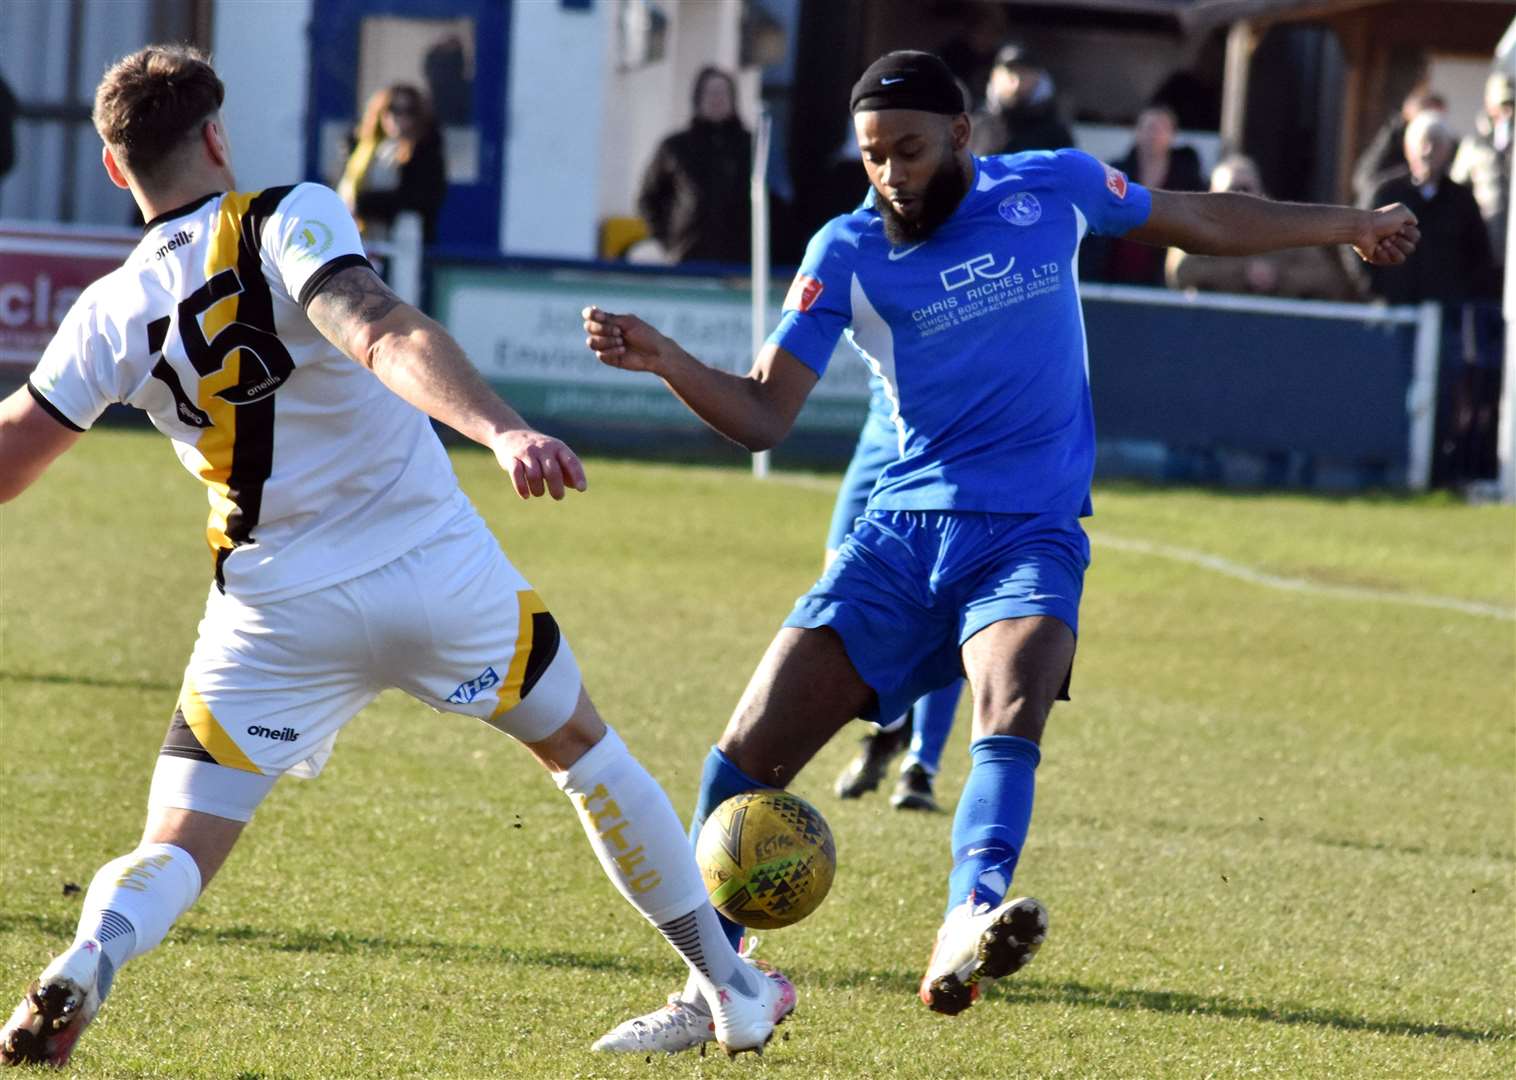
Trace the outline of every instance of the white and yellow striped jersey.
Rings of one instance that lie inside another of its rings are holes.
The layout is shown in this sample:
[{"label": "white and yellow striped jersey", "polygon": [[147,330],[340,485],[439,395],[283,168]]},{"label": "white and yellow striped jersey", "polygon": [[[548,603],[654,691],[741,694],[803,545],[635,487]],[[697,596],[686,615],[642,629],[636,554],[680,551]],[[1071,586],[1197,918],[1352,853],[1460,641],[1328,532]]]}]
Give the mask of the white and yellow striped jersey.
[{"label": "white and yellow striped jersey", "polygon": [[210,507],[207,534],[217,586],[248,604],[284,599],[355,577],[396,558],[432,535],[466,504],[449,461],[426,416],[388,390],[374,375],[331,346],[306,317],[304,306],[333,272],[366,262],[357,229],[337,194],[324,186],[308,183],[256,192],[219,193],[154,218],[126,264],[83,291],[28,380],[32,396],[60,422],[84,431],[114,402],[139,407],[172,442],[183,465],[206,485]]}]

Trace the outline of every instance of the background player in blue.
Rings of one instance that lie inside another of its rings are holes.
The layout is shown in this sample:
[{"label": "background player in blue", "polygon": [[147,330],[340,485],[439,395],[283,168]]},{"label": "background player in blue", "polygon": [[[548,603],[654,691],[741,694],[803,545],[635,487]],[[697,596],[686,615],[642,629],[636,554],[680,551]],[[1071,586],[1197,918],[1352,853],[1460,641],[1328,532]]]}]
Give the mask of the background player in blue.
[{"label": "background player in blue", "polygon": [[[894,757],[908,747],[890,802],[897,809],[938,811],[934,785],[963,686],[962,678],[920,697],[898,723],[888,727],[875,727],[863,737],[861,750],[836,779],[835,790],[840,799],[857,798],[876,789]],[[826,544],[826,568],[830,566],[864,508],[883,468],[900,456],[900,447],[892,418],[893,410],[885,382],[877,375],[870,377],[869,412],[838,491]]]},{"label": "background player in blue", "polygon": [[1248,254],[1289,247],[1349,243],[1373,265],[1402,264],[1419,239],[1414,216],[1400,204],[1376,210],[1274,203],[1242,194],[1150,192],[1077,150],[976,158],[967,151],[970,123],[946,65],[930,54],[897,51],[875,61],[854,86],[850,107],[872,193],[866,206],[828,222],[813,238],[778,325],[745,377],[710,368],[637,317],[585,309],[588,345],[606,365],[655,373],[707,424],[750,449],[772,447],[786,435],[842,333],[889,387],[901,456],[884,469],[863,516],[825,576],[801,599],[769,647],[705,766],[695,821],[734,792],[787,782],[850,717],[891,718],[919,695],[966,673],[973,693],[972,767],[954,821],[947,910],[919,994],[933,1010],[955,1014],[974,1002],[985,982],[1020,968],[1043,942],[1048,917],[1036,899],[1005,899],[1027,833],[1043,724],[1070,677],[1087,543],[1077,518],[1089,513],[1095,437],[1074,260],[1088,231],[1213,254]]}]

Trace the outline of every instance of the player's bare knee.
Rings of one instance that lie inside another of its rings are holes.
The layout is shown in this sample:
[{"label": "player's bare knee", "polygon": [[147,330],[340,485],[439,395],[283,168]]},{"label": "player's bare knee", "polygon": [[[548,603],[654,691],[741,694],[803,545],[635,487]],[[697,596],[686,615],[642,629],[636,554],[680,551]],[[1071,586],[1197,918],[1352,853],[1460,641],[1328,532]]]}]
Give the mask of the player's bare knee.
[{"label": "player's bare knee", "polygon": [[557,730],[542,739],[524,743],[545,767],[554,772],[564,771],[598,743],[606,735],[607,727],[582,685],[575,708],[568,718]]},{"label": "player's bare knee", "polygon": [[741,724],[735,716],[716,745],[729,761],[748,776],[766,785],[783,788],[788,785],[806,761],[793,759],[762,724]]},{"label": "player's bare knee", "polygon": [[247,822],[182,808],[159,806],[150,809],[142,840],[143,844],[170,844],[183,850],[194,859],[200,874],[202,889],[225,862]]}]

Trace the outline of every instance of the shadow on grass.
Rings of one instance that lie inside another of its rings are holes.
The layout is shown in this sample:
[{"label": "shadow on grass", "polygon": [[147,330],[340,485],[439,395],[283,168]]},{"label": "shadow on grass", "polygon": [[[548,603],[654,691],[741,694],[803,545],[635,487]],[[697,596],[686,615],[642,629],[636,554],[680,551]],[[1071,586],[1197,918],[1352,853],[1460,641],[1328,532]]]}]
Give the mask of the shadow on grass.
[{"label": "shadow on grass", "polygon": [[[337,930],[272,930],[244,925],[214,926],[176,926],[171,933],[177,942],[204,944],[240,944],[276,952],[315,953],[342,955],[377,953],[459,963],[504,963],[553,968],[572,968],[596,972],[657,976],[671,972],[670,962],[649,962],[615,953],[549,949],[513,948],[507,943],[469,944],[436,940],[365,936]],[[53,944],[71,939],[75,928],[74,918],[32,914],[0,915],[0,933],[23,931],[51,939]]]},{"label": "shadow on grass", "polygon": [[1277,1005],[1249,1004],[1225,997],[1199,995],[1185,992],[1138,990],[1073,982],[1040,981],[1035,978],[1003,985],[1006,997],[1013,1001],[1042,1001],[1118,1010],[1138,1010],[1199,1015],[1287,1025],[1306,1025],[1387,1035],[1443,1038],[1474,1042],[1492,1042],[1516,1039],[1516,1031],[1496,1028],[1482,1030],[1403,1018],[1373,1019],[1335,1010],[1285,1003]]},{"label": "shadow on grass", "polygon": [[[1002,992],[995,996],[1006,1004],[1050,1004],[1123,1011],[1145,1011],[1289,1025],[1301,1025],[1393,1036],[1428,1037],[1479,1043],[1516,1040],[1516,1030],[1498,1028],[1480,1029],[1401,1018],[1373,1019],[1342,1011],[1288,1003],[1274,1005],[1250,1004],[1221,996],[1208,996],[1178,991],[1143,990],[1023,976],[999,984]],[[668,961],[651,962],[607,952],[513,948],[503,944],[465,944],[437,940],[376,937],[336,931],[293,930],[274,931],[243,925],[219,927],[179,927],[172,931],[178,940],[212,944],[239,943],[272,951],[357,955],[367,953],[410,956],[446,962],[499,963],[656,977],[670,972]],[[831,989],[869,989],[914,996],[919,982],[919,971],[814,972],[803,981]],[[43,915],[0,916],[0,933],[25,928],[64,941],[73,935],[73,920]],[[994,1008],[995,997],[985,1003]]]},{"label": "shadow on grass", "polygon": [[[1275,1005],[1249,1004],[1225,997],[1200,995],[1176,991],[1142,990],[1020,976],[998,984],[1000,992],[986,1002],[993,1008],[997,997],[1008,1004],[1058,1004],[1123,1011],[1144,1011],[1214,1017],[1287,1025],[1305,1025],[1386,1035],[1445,1038],[1477,1043],[1516,1040],[1516,1030],[1496,1028],[1485,1030],[1399,1018],[1373,1019],[1341,1011],[1287,1003]],[[888,971],[816,973],[808,981],[836,989],[868,988],[914,995],[919,985],[919,972]]]},{"label": "shadow on grass", "polygon": [[446,962],[495,962],[554,968],[572,967],[588,971],[657,976],[670,970],[668,964],[646,962],[614,953],[551,949],[514,948],[506,944],[470,944],[424,939],[398,939],[351,934],[343,931],[317,931],[303,930],[271,931],[247,925],[210,928],[179,928],[174,932],[184,940],[217,943],[239,942],[279,952],[303,952],[337,954],[384,953],[390,955],[405,955]]},{"label": "shadow on grass", "polygon": [[49,673],[17,672],[0,670],[0,682],[32,683],[49,685],[78,686],[94,688],[176,693],[180,690],[180,684],[144,679],[113,679],[75,673]]}]

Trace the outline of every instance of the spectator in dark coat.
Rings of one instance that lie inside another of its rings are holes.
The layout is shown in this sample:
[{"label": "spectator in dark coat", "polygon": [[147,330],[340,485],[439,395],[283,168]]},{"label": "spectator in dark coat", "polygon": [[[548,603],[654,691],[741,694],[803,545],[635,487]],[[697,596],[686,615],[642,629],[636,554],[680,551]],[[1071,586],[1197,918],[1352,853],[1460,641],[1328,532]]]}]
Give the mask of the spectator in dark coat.
[{"label": "spectator in dark coat", "polygon": [[718,68],[706,67],[696,76],[693,92],[694,116],[689,127],[663,139],[643,177],[637,206],[651,233],[674,263],[690,261],[748,262],[751,250],[749,184],[752,156],[751,136],[736,114],[736,84],[730,75]]},{"label": "spectator in dark coat", "polygon": [[[1402,201],[1417,217],[1422,238],[1415,253],[1399,267],[1370,269],[1371,291],[1391,303],[1402,304],[1436,301],[1451,306],[1443,313],[1444,345],[1439,373],[1438,409],[1431,478],[1435,486],[1453,486],[1493,474],[1500,385],[1499,308],[1493,303],[1481,305],[1464,302],[1496,298],[1498,280],[1486,227],[1473,192],[1447,176],[1457,139],[1441,111],[1423,111],[1408,124],[1403,147],[1408,169],[1379,185],[1368,200],[1375,206]],[[1488,336],[1479,328],[1492,322],[1498,333]],[[1450,335],[1458,342],[1452,349],[1445,344]]]},{"label": "spectator in dark coat", "polygon": [[1387,180],[1405,173],[1406,164],[1403,147],[1406,127],[1415,116],[1424,111],[1446,112],[1446,100],[1439,94],[1428,91],[1423,87],[1414,91],[1404,99],[1400,111],[1387,119],[1355,162],[1352,177],[1355,199],[1362,205],[1368,203],[1375,189]]},{"label": "spectator in dark coat", "polygon": [[14,123],[17,110],[17,102],[5,80],[0,77],[0,178],[4,177],[13,168],[15,161],[14,138]]},{"label": "spectator in dark coat", "polygon": [[1030,63],[1023,47],[1013,44],[1003,47],[998,55],[985,90],[985,107],[972,116],[971,152],[981,155],[1009,154],[1032,150],[1048,150],[1075,146],[1071,132],[1058,116],[1055,87],[1051,75],[1045,70]]},{"label": "spectator in dark coat", "polygon": [[[1134,132],[1134,144],[1127,154],[1112,165],[1146,187],[1177,191],[1203,191],[1207,187],[1198,155],[1193,148],[1173,145],[1178,132],[1175,114],[1164,105],[1149,105],[1139,113]],[[1120,239],[1098,240],[1086,246],[1087,252],[1081,262],[1081,273],[1088,279],[1115,283],[1163,286],[1165,282],[1165,264],[1167,249]]]},{"label": "spectator in dark coat", "polygon": [[1431,300],[1453,303],[1493,295],[1494,266],[1488,234],[1477,202],[1469,189],[1451,180],[1447,173],[1458,140],[1440,111],[1423,111],[1408,124],[1403,142],[1407,166],[1400,175],[1383,182],[1372,193],[1367,205],[1377,207],[1401,201],[1417,216],[1422,239],[1415,254],[1401,266],[1370,268],[1371,291],[1391,303],[1414,303]]},{"label": "spectator in dark coat", "polygon": [[421,215],[425,240],[435,240],[436,219],[446,193],[447,183],[442,142],[426,99],[419,89],[406,84],[395,84],[372,95],[354,135],[354,143],[337,189],[368,239],[386,239],[397,215],[408,210]]}]

